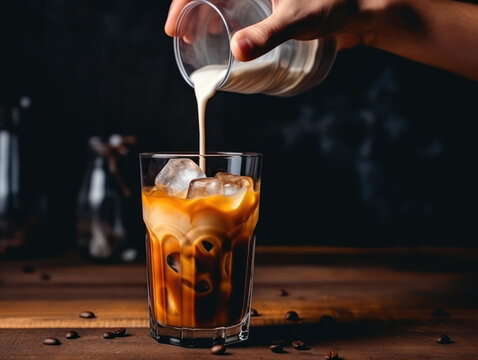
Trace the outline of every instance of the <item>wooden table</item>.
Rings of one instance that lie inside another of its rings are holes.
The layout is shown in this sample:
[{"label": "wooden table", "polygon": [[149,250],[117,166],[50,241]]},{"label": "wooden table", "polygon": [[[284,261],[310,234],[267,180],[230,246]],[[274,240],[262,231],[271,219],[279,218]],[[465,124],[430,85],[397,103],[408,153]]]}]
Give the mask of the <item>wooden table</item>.
[{"label": "wooden table", "polygon": [[[343,360],[386,359],[478,359],[478,250],[449,248],[381,249],[309,248],[285,248],[257,248],[253,306],[261,315],[253,318],[250,341],[228,347],[228,359],[323,359],[327,349],[336,349]],[[187,349],[158,343],[149,336],[144,264],[114,265],[91,265],[71,253],[59,258],[25,262],[15,261],[0,263],[0,359],[199,359],[214,358],[207,349]],[[283,354],[272,353],[268,347],[271,340],[280,338],[288,342],[297,338],[305,339],[311,347],[301,352],[287,345]],[[127,327],[129,336],[108,340],[101,338],[104,332],[115,327]],[[284,315],[288,310],[296,310],[302,319],[297,325],[285,324]],[[48,336],[58,337],[63,343],[59,346],[44,346],[41,341]],[[447,333],[454,342],[447,345],[436,344],[435,338],[442,333]],[[82,337],[68,341],[63,337],[68,330],[77,330]],[[96,319],[82,319],[77,315],[84,310],[96,312]],[[290,296],[279,297],[276,290],[285,288]],[[27,273],[22,269],[27,264],[34,267],[35,272]],[[49,280],[40,279],[45,272],[51,276]]]}]

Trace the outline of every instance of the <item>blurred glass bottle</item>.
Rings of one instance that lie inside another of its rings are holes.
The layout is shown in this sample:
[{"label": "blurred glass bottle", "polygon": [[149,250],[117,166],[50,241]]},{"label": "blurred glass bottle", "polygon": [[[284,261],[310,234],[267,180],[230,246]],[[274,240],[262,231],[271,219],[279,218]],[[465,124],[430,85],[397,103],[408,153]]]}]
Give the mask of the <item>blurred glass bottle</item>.
[{"label": "blurred glass bottle", "polygon": [[107,142],[98,137],[91,137],[88,144],[89,148],[89,159],[86,174],[78,196],[77,223],[78,244],[83,254],[90,258],[102,261],[132,261],[137,257],[137,251],[128,243],[128,230],[124,220],[125,205],[131,197],[131,191],[118,170],[118,161],[129,152],[127,146],[135,143],[135,138],[130,136],[112,135]]},{"label": "blurred glass bottle", "polygon": [[11,248],[17,248],[25,243],[25,232],[21,225],[22,221],[22,210],[20,204],[19,193],[20,153],[19,149],[18,134],[15,130],[16,125],[11,113],[3,105],[0,109],[0,253],[4,253]]},{"label": "blurred glass bottle", "polygon": [[44,222],[46,215],[41,213],[39,190],[32,184],[27,184],[28,165],[22,157],[22,135],[21,118],[28,114],[31,104],[30,98],[25,96],[13,97],[8,106],[0,106],[0,255],[28,256],[28,252],[23,251],[27,245],[34,246],[36,241],[32,238],[39,236],[39,230]]}]

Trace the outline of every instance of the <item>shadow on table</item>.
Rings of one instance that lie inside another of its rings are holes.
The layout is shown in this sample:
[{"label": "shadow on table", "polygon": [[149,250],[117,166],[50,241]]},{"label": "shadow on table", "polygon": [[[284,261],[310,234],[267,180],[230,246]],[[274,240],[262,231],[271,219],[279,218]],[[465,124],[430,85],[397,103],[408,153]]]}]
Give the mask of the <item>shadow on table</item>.
[{"label": "shadow on table", "polygon": [[397,324],[389,322],[388,323],[375,321],[365,322],[367,321],[340,323],[331,317],[324,316],[319,323],[280,325],[257,327],[251,327],[249,339],[245,342],[232,345],[234,347],[239,347],[259,345],[267,345],[276,340],[282,340],[287,344],[294,340],[300,339],[305,341],[310,344],[316,343],[333,339],[342,339],[366,337],[392,332],[397,326]]},{"label": "shadow on table", "polygon": [[275,341],[280,340],[284,342],[284,346],[289,345],[294,340],[302,340],[311,345],[323,343],[333,340],[357,339],[366,338],[369,340],[372,338],[379,338],[399,333],[404,330],[418,327],[435,328],[439,328],[446,324],[451,327],[463,323],[459,320],[454,320],[452,317],[437,315],[426,321],[413,320],[407,321],[366,321],[362,320],[349,322],[338,322],[333,317],[325,316],[321,322],[317,323],[265,326],[259,327],[251,327],[248,341],[230,345],[232,347],[267,346]]}]

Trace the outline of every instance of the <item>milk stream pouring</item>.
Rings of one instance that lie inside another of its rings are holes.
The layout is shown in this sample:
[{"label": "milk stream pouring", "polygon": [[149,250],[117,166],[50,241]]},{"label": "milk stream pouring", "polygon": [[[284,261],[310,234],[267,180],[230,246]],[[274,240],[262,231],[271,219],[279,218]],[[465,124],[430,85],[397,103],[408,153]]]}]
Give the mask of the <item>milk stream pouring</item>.
[{"label": "milk stream pouring", "polygon": [[[214,65],[209,67],[204,67],[194,72],[191,77],[194,84],[195,93],[198,111],[199,131],[199,154],[204,156],[206,152],[205,137],[205,116],[207,103],[214,95],[218,86],[227,70],[223,67]],[[206,173],[205,162],[205,157],[200,157],[200,166],[204,173]]]},{"label": "milk stream pouring", "polygon": [[[200,135],[200,155],[205,154],[205,111],[207,102],[218,90],[248,94],[260,93],[278,96],[291,96],[307,90],[317,85],[324,80],[331,68],[336,54],[336,45],[334,37],[305,41],[289,40],[259,58],[249,62],[241,62],[235,59],[230,50],[230,40],[236,31],[263,20],[273,12],[270,0],[193,0],[184,7],[179,17],[175,33],[174,44],[175,57],[181,73],[187,83],[194,87],[198,104],[198,111]],[[204,169],[204,157],[199,164]]]}]

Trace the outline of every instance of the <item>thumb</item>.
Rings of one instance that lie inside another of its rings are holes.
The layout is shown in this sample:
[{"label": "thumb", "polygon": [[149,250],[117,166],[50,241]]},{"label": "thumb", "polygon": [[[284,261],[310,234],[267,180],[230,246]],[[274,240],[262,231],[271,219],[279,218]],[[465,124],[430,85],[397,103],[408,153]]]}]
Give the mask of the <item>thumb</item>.
[{"label": "thumb", "polygon": [[290,38],[288,35],[287,21],[276,13],[273,13],[272,15],[258,23],[245,28],[235,33],[231,40],[231,50],[236,59],[243,61],[247,61],[252,60],[266,53]]}]

